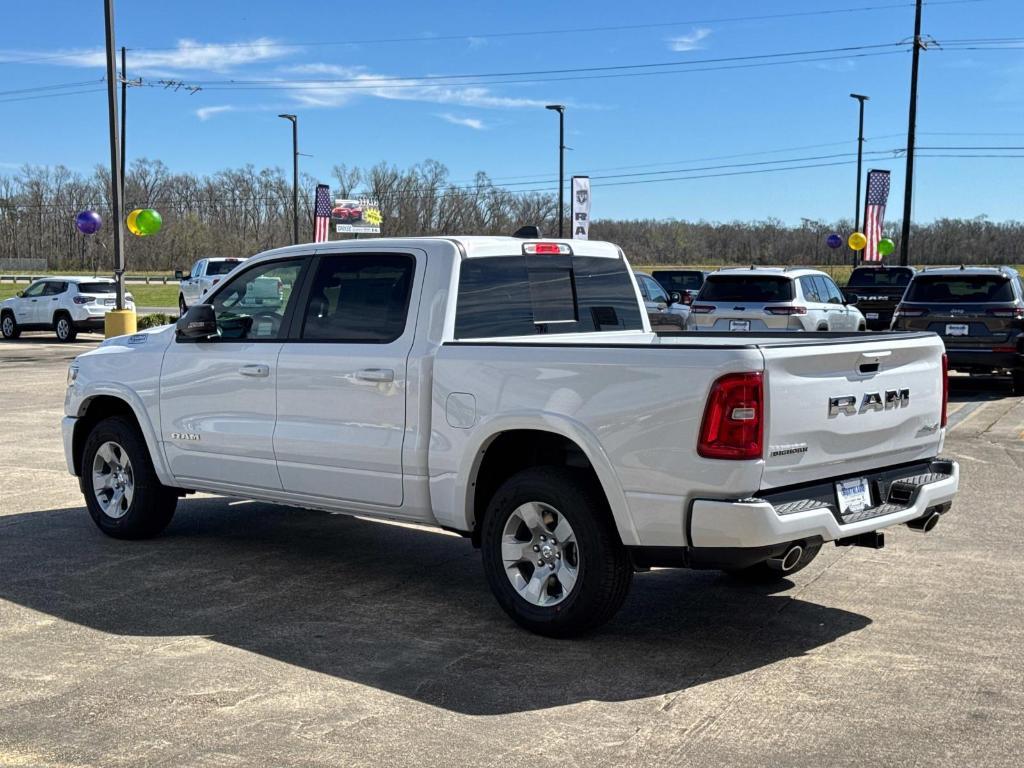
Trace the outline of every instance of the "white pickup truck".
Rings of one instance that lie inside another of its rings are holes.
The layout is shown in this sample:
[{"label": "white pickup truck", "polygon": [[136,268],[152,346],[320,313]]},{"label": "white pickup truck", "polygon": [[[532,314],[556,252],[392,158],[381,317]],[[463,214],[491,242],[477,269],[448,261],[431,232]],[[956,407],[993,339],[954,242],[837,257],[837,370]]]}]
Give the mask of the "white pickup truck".
[{"label": "white pickup truck", "polygon": [[180,270],[175,271],[175,278],[179,280],[179,291],[178,304],[180,313],[184,314],[188,307],[201,302],[211,289],[245,259],[239,258],[218,257],[201,259],[195,262],[187,276]]},{"label": "white pickup truck", "polygon": [[958,487],[958,464],[940,457],[945,433],[946,385],[942,342],[934,334],[653,334],[630,267],[620,249],[609,243],[500,237],[435,238],[337,242],[281,248],[250,259],[174,325],[113,339],[76,359],[69,370],[63,431],[68,468],[79,478],[89,512],[103,532],[122,539],[154,536],[169,523],[179,497],[193,490],[430,525],[461,533],[481,549],[487,579],[500,605],[520,624],[543,635],[564,636],[592,629],[612,616],[623,602],[634,572],[658,565],[724,569],[754,580],[780,579],[807,566],[824,542],[879,547],[883,529],[898,524],[929,531],[950,506]]}]

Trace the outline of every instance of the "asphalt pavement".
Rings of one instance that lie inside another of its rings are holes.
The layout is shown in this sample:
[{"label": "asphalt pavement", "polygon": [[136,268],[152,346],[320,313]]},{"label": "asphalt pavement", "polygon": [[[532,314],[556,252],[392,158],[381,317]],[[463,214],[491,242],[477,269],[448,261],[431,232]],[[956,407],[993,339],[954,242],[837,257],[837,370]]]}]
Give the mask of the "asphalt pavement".
[{"label": "asphalt pavement", "polygon": [[84,509],[76,481],[65,470],[59,433],[66,365],[96,341],[64,345],[46,335],[26,335],[21,342],[0,343],[0,400],[5,448],[0,475],[0,766],[702,766],[1019,766],[1024,742],[1024,528],[1020,490],[1024,484],[1024,404],[1002,380],[954,377],[947,454],[961,460],[962,488],[954,508],[929,535],[893,529],[883,550],[826,547],[810,567],[774,588],[751,588],[715,572],[660,570],[638,575],[624,609],[602,632],[583,640],[557,641],[531,636],[510,623],[486,590],[478,553],[456,536],[323,513],[206,496],[185,499],[165,536],[146,542],[120,542],[99,534]]}]

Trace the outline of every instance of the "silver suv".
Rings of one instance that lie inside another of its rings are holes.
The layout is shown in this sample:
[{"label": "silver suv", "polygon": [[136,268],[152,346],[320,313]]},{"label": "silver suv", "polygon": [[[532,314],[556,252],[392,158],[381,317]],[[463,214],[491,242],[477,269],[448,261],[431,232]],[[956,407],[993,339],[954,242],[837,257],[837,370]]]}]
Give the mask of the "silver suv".
[{"label": "silver suv", "polygon": [[692,305],[688,329],[711,331],[862,331],[866,329],[866,319],[854,305],[846,301],[842,292],[828,275],[820,271],[808,269],[752,268],[720,270],[709,275]]}]

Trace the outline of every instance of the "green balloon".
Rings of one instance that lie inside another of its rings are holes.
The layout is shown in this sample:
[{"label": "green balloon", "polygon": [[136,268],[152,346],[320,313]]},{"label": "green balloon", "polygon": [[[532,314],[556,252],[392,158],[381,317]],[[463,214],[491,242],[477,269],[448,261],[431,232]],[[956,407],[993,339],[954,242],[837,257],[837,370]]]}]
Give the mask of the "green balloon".
[{"label": "green balloon", "polygon": [[880,255],[885,256],[891,255],[895,249],[895,243],[890,238],[883,238],[878,243],[878,251]]},{"label": "green balloon", "polygon": [[136,218],[136,225],[142,234],[146,236],[156,234],[162,228],[162,217],[157,211],[151,208],[140,210]]}]

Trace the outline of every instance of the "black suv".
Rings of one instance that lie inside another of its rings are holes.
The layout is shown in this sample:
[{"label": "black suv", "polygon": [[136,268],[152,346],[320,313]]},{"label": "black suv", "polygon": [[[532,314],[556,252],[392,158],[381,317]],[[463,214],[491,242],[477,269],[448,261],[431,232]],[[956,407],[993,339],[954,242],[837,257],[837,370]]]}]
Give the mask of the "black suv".
[{"label": "black suv", "polygon": [[908,284],[917,272],[913,267],[894,266],[878,265],[855,267],[844,289],[848,301],[855,302],[865,317],[868,330],[888,330],[891,324],[893,313],[900,301]]},{"label": "black suv", "polygon": [[962,267],[956,268],[925,269],[913,278],[894,314],[892,330],[926,330],[939,334],[945,343],[950,369],[978,373],[1009,372],[1012,376],[1014,394],[1024,394],[1024,286],[1017,271],[1009,267]]}]

